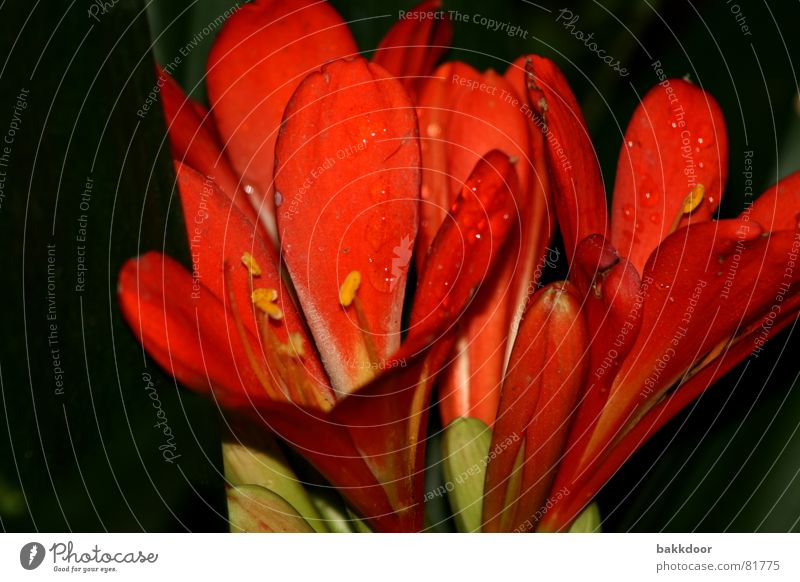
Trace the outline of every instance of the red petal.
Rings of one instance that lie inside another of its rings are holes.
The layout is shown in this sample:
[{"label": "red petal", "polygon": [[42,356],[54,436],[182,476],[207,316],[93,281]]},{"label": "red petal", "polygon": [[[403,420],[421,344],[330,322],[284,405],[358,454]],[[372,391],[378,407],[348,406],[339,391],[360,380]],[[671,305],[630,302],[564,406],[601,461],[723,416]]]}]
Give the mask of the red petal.
[{"label": "red petal", "polygon": [[[507,340],[518,303],[527,295],[529,281],[543,248],[532,242],[529,234],[541,225],[539,217],[535,217],[535,225],[523,224],[525,247],[521,245],[520,222],[516,228],[516,235],[504,246],[502,262],[492,273],[493,285],[481,293],[466,319],[458,342],[463,346],[444,381],[444,395],[454,394],[455,398],[445,398],[444,402],[462,403],[471,406],[470,416],[480,418],[491,425],[496,412],[502,375],[507,356]],[[491,69],[469,84],[469,78],[451,76],[450,84],[464,84],[468,90],[461,93],[446,126],[446,156],[451,192],[457,192],[480,157],[494,148],[515,159],[515,168],[520,188],[514,192],[518,204],[512,216],[529,218],[531,170],[534,157],[530,140],[529,122],[521,111],[521,100],[511,85]],[[443,409],[445,423],[452,420],[446,403]]]},{"label": "red petal", "polygon": [[422,268],[430,246],[460,189],[451,191],[447,152],[448,151],[447,132],[455,105],[461,95],[469,91],[468,87],[452,80],[457,79],[478,80],[481,74],[467,64],[456,62],[442,64],[430,79],[422,86],[417,107],[421,137],[422,180],[419,233],[416,245],[417,250],[416,254],[417,268]]},{"label": "red petal", "polygon": [[[579,293],[568,283],[556,283],[543,288],[533,297],[531,306],[522,321],[517,341],[512,352],[508,374],[503,384],[502,395],[492,439],[492,456],[488,464],[483,508],[484,531],[509,531],[517,529],[531,529],[535,514],[542,506],[555,474],[567,436],[575,407],[583,387],[586,369],[585,352],[588,346],[588,337],[583,319],[580,315]],[[523,445],[525,450],[521,469],[514,468]]]},{"label": "red petal", "polygon": [[253,221],[256,215],[253,205],[239,185],[239,179],[224,155],[217,138],[209,128],[207,112],[203,113],[201,105],[188,98],[172,77],[159,67],[159,83],[161,87],[161,98],[169,135],[173,157],[179,161],[187,164],[205,176],[211,177],[216,184],[236,203],[238,209]]},{"label": "red petal", "polygon": [[577,468],[580,460],[579,452],[585,449],[607,401],[610,389],[619,367],[632,348],[640,330],[641,316],[640,278],[635,268],[627,261],[619,257],[615,249],[600,235],[594,235],[581,242],[576,251],[573,273],[576,284],[585,298],[582,308],[588,327],[591,331],[589,371],[583,396],[578,409],[567,447],[573,454],[567,454],[559,472],[559,480],[554,487],[558,491]]},{"label": "red petal", "polygon": [[[277,293],[276,303],[283,313],[281,320],[270,320],[269,328],[279,342],[287,344],[290,334],[301,339],[304,349],[301,368],[304,379],[293,378],[293,388],[319,391],[327,400],[330,395],[328,382],[311,340],[307,335],[302,317],[295,307],[291,293],[283,282],[278,266],[278,258],[272,246],[265,243],[258,226],[242,215],[216,187],[213,183],[187,166],[177,165],[177,177],[192,260],[192,275],[196,284],[202,283],[202,292],[211,292],[221,303],[230,316],[233,307],[225,279],[227,265],[237,313],[250,333],[259,338],[257,315],[263,317],[254,306],[250,296],[254,288],[276,289]],[[250,253],[260,267],[261,274],[252,277],[242,262],[244,253]],[[230,333],[236,335],[235,328],[231,328]]]},{"label": "red petal", "polygon": [[715,360],[682,384],[671,394],[646,414],[611,450],[608,456],[596,470],[577,483],[570,483],[567,487],[575,493],[569,497],[568,502],[556,507],[545,516],[541,529],[545,531],[557,531],[565,529],[597,492],[635,452],[654,434],[679,412],[748,356],[758,351],[766,341],[795,320],[800,304],[800,295],[796,295],[785,301],[779,317],[775,318],[768,314],[764,319],[753,326],[753,331],[740,337]]},{"label": "red petal", "polygon": [[[561,72],[553,62],[545,58],[534,55],[525,58],[524,68],[534,77],[528,80],[529,100],[535,112],[526,111],[544,133],[548,165],[558,221],[568,258],[571,259],[577,244],[589,235],[607,233],[607,213],[605,193],[597,160],[585,122],[576,99]],[[523,67],[521,58],[513,66]]]},{"label": "red petal", "polygon": [[447,50],[452,39],[452,26],[446,12],[441,9],[441,0],[428,0],[407,12],[393,26],[382,40],[371,60],[399,78],[413,99],[426,78],[432,73],[435,65]]},{"label": "red petal", "polygon": [[215,40],[209,55],[207,85],[213,114],[230,160],[246,185],[254,190],[256,205],[270,216],[274,213],[272,190],[274,147],[284,109],[290,97],[303,78],[326,62],[357,53],[357,48],[345,23],[329,4],[313,0],[260,0],[242,6],[228,19]]},{"label": "red petal", "polygon": [[[276,197],[280,197],[278,220],[283,254],[326,367],[336,388],[347,393],[370,378],[373,358],[385,359],[399,347],[400,320],[407,273],[416,234],[418,193],[420,184],[419,149],[416,114],[401,84],[379,67],[362,59],[334,61],[306,78],[290,101],[276,149]],[[353,307],[343,308],[339,298],[340,287],[352,271],[358,271],[362,278]]]},{"label": "red petal", "polygon": [[[243,405],[252,400],[262,400],[267,397],[253,370],[246,364],[247,359],[239,337],[233,332],[234,326],[219,299],[203,287],[179,263],[164,255],[151,252],[125,262],[119,274],[118,293],[122,314],[143,346],[158,364],[186,386],[201,391],[213,389],[220,402],[227,406]],[[256,340],[249,334],[249,340],[255,344]]]},{"label": "red petal", "polygon": [[763,226],[766,231],[789,230],[794,230],[800,220],[800,172],[796,172],[782,179],[763,193],[750,208],[746,208],[742,215],[749,214],[750,218]]},{"label": "red petal", "polygon": [[444,222],[433,242],[430,253],[420,276],[411,316],[406,344],[426,345],[448,330],[476,292],[499,257],[499,253],[514,221],[515,203],[512,193],[516,186],[516,173],[513,165],[505,154],[495,150],[487,154],[476,166],[453,206],[450,218]]},{"label": "red petal", "polygon": [[800,269],[785,273],[787,262],[800,245],[793,231],[783,231],[764,237],[759,225],[746,219],[701,224],[680,230],[665,240],[647,264],[643,280],[643,299],[642,330],[631,352],[620,368],[611,390],[610,396],[589,447],[584,455],[584,464],[596,462],[600,453],[627,427],[648,410],[677,382],[681,381],[692,368],[718,356],[717,351],[724,348],[724,343],[740,333],[781,297],[792,292],[800,278]]},{"label": "red petal", "polygon": [[703,201],[682,223],[707,221],[718,207],[727,175],[727,137],[722,113],[713,97],[692,83],[678,79],[667,79],[649,91],[632,116],[620,153],[613,197],[612,226],[612,242],[623,256],[627,256],[640,273],[651,253],[675,227],[675,218],[682,214],[683,201],[699,183],[706,189]]}]

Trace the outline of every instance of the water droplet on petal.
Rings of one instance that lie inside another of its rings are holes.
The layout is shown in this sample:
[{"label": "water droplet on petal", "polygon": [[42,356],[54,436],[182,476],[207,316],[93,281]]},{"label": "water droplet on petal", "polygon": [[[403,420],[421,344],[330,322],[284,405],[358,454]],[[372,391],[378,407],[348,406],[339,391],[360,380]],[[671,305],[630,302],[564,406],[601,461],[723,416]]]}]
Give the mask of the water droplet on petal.
[{"label": "water droplet on petal", "polygon": [[381,182],[374,182],[370,188],[370,196],[373,201],[377,203],[383,202],[388,198],[389,192],[389,187]]},{"label": "water droplet on petal", "polygon": [[632,205],[628,204],[626,204],[623,208],[623,216],[628,220],[632,220],[633,215],[634,213],[634,209]]},{"label": "water droplet on petal", "polygon": [[661,218],[659,214],[655,213],[651,213],[649,216],[650,222],[657,225],[661,222]]},{"label": "water droplet on petal", "polygon": [[442,130],[440,125],[435,123],[430,123],[427,127],[427,133],[428,137],[434,138],[438,138],[441,134]]},{"label": "water droplet on petal", "polygon": [[276,208],[279,208],[283,202],[283,198],[282,193],[276,190],[274,194],[274,203]]},{"label": "water droplet on petal", "polygon": [[627,146],[630,148],[632,148],[634,144],[633,141],[629,141],[631,140],[627,141]]},{"label": "water droplet on petal", "polygon": [[374,251],[380,251],[388,241],[388,220],[386,215],[380,215],[376,218],[374,218],[368,222],[365,234],[368,242]]}]

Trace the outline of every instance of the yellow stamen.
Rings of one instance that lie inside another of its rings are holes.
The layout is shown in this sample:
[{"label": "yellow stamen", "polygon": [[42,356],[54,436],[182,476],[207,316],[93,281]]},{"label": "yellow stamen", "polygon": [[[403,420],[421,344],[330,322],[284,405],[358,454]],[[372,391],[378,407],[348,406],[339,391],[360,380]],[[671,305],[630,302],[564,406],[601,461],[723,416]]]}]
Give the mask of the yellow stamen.
[{"label": "yellow stamen", "polygon": [[256,277],[261,275],[261,269],[258,263],[251,253],[245,252],[242,256],[241,260],[243,264],[248,270],[248,271],[252,276]]},{"label": "yellow stamen", "polygon": [[683,217],[692,213],[702,202],[705,196],[705,188],[702,184],[698,183],[684,199],[678,213],[677,213],[669,230],[669,234],[670,234],[677,230]]},{"label": "yellow stamen", "polygon": [[687,196],[684,200],[682,206],[682,214],[688,214],[694,211],[699,206],[703,199],[705,194],[705,189],[703,184],[697,184]]},{"label": "yellow stamen", "polygon": [[282,352],[294,358],[301,358],[305,356],[305,350],[303,336],[298,332],[289,332],[287,343],[279,345]]},{"label": "yellow stamen", "polygon": [[257,288],[252,291],[251,298],[256,307],[268,315],[270,318],[278,320],[282,319],[283,313],[279,306],[275,302],[278,296],[277,290],[270,288]]},{"label": "yellow stamen", "polygon": [[361,280],[361,275],[359,271],[355,270],[349,273],[346,277],[340,288],[339,295],[339,300],[342,306],[346,307],[350,306],[354,299],[357,290],[358,290]]}]

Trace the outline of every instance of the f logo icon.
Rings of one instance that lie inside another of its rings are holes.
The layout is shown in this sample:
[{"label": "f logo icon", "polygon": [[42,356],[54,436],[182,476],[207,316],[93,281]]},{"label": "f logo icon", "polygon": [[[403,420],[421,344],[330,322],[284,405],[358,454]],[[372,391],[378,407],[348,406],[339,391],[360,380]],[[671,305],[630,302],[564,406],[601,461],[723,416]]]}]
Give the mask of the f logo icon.
[{"label": "f logo icon", "polygon": [[23,546],[20,552],[20,562],[23,568],[27,570],[32,570],[41,565],[45,557],[45,549],[42,544],[35,542],[30,542]]}]

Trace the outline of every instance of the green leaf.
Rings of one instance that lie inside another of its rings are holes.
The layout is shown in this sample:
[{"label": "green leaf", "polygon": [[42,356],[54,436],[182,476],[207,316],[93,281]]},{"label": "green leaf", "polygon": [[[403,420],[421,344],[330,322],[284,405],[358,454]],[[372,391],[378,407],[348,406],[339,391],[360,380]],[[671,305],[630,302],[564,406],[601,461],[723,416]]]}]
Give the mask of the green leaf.
[{"label": "green leaf", "polygon": [[262,533],[266,532],[285,533],[314,533],[314,529],[301,516],[292,505],[279,495],[263,487],[255,485],[244,485],[231,488],[228,492],[228,509],[231,533]]},{"label": "green leaf", "polygon": [[601,518],[599,508],[596,502],[593,502],[585,508],[583,512],[578,516],[569,529],[569,533],[601,533]]},{"label": "green leaf", "polygon": [[448,496],[458,532],[475,532],[480,531],[482,515],[482,502],[484,487],[484,476],[491,441],[492,431],[481,420],[472,418],[457,418],[444,430],[443,447],[445,484],[443,486]]}]

